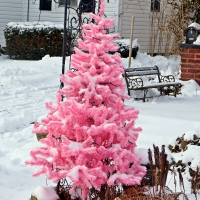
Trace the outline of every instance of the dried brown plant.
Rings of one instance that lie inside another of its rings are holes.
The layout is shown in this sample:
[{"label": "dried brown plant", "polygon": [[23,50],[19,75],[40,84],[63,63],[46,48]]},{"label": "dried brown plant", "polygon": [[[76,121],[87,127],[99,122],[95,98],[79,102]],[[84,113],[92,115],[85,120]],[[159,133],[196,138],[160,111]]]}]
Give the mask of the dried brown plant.
[{"label": "dried brown plant", "polygon": [[190,181],[191,181],[191,188],[192,192],[195,196],[196,200],[197,200],[197,195],[198,191],[200,188],[200,167],[198,166],[197,166],[195,171],[193,170],[190,171],[190,173],[191,177],[192,177]]},{"label": "dried brown plant", "polygon": [[166,1],[160,1],[160,11],[155,10],[151,11],[149,16],[150,20],[150,24],[149,45],[149,51],[150,55],[154,56],[154,53],[163,55],[167,57],[172,54],[176,55],[180,54],[180,50],[179,45],[184,41],[184,37],[186,29],[195,19],[194,14],[195,10],[197,10],[199,6],[199,0],[170,0]]},{"label": "dried brown plant", "polygon": [[152,10],[149,14],[149,24],[150,22],[149,31],[149,39],[148,50],[150,55],[153,56],[154,54],[155,53],[159,55],[169,56],[171,52],[170,53],[170,48],[172,40],[172,35],[169,29],[168,28],[168,17],[170,16],[171,12],[171,8],[168,3],[168,1],[160,1],[160,9],[158,10]]},{"label": "dried brown plant", "polygon": [[166,186],[165,186],[163,191],[161,192],[163,193],[152,193],[151,188],[152,187],[146,186],[140,187],[136,186],[132,186],[124,191],[124,193],[120,196],[116,200],[153,200],[178,200],[181,196],[181,199],[185,200],[189,200],[187,196],[184,192],[180,192],[176,193],[171,190]]},{"label": "dried brown plant", "polygon": [[171,51],[174,54],[178,54],[180,53],[180,49],[179,46],[184,40],[184,33],[186,29],[194,20],[194,11],[198,9],[199,4],[199,0],[171,0],[171,4],[172,10],[171,8],[171,13],[168,18],[168,23],[167,27],[174,36],[173,41],[173,45]]}]

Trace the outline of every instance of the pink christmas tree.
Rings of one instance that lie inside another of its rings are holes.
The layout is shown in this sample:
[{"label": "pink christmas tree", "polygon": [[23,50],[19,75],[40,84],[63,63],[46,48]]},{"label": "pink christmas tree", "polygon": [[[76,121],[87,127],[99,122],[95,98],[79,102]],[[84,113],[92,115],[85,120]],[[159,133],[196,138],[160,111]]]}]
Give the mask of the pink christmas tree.
[{"label": "pink christmas tree", "polygon": [[96,15],[91,13],[90,16],[96,22],[83,25],[82,38],[78,40],[78,46],[80,47],[75,49],[75,54],[72,56],[71,65],[78,71],[74,72],[69,70],[62,76],[62,80],[65,86],[57,92],[57,103],[47,103],[46,106],[49,112],[46,118],[42,120],[44,125],[35,124],[34,133],[48,132],[47,138],[41,140],[42,146],[31,151],[31,160],[25,163],[35,166],[41,166],[41,170],[33,175],[36,176],[45,174],[47,178],[57,182],[61,179],[67,177],[73,181],[73,187],[70,192],[72,192],[77,187],[81,188],[82,192],[82,198],[85,198],[89,189],[93,187],[99,189],[103,184],[107,184],[111,186],[118,184],[132,185],[139,184],[146,171],[144,167],[140,166],[140,159],[134,155],[138,133],[142,128],[135,128],[135,121],[138,116],[138,112],[133,108],[129,108],[125,106],[123,100],[129,98],[125,93],[125,85],[122,77],[123,69],[119,53],[110,54],[109,52],[116,52],[119,46],[114,42],[119,36],[119,34],[107,35],[104,30],[113,27],[114,20],[104,18],[105,1],[101,0],[100,12]]}]

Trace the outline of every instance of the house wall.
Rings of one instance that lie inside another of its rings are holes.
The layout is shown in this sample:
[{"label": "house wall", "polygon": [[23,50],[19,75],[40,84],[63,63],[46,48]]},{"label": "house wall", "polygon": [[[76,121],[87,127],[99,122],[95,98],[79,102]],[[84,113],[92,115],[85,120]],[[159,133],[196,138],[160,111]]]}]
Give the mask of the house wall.
[{"label": "house wall", "polygon": [[[135,17],[134,28],[134,33],[133,38],[136,39],[137,37],[141,52],[149,52],[149,46],[150,24],[150,0],[142,0],[144,1],[137,0],[109,0],[109,4],[106,0],[106,9],[105,13],[107,17],[115,20],[115,25],[113,31],[119,32],[123,38],[130,38],[131,28],[131,18],[134,14]],[[5,42],[4,37],[3,30],[6,24],[12,21],[27,21],[29,18],[29,21],[50,21],[56,23],[63,24],[64,16],[64,7],[58,5],[52,0],[52,11],[39,11],[39,0],[15,0],[16,1],[10,0],[0,0],[0,44],[5,47]],[[28,1],[29,1],[29,17],[27,17],[28,5]]]},{"label": "house wall", "polygon": [[[122,0],[120,4],[119,22],[120,26],[120,31],[121,37],[126,38],[130,38],[131,30],[131,26],[132,16],[134,16],[135,17],[133,39],[138,39],[138,42],[140,46],[140,52],[145,52],[150,53],[152,49],[152,44],[150,43],[150,39],[152,31],[152,28],[150,32],[150,30],[152,22],[153,22],[154,26],[154,33],[157,28],[158,28],[157,19],[155,19],[163,13],[165,16],[170,12],[170,8],[169,4],[165,1],[161,3],[160,12],[152,14],[151,9],[151,0],[142,0],[144,1],[136,0]],[[162,35],[162,39],[161,50],[158,43],[160,42],[159,39],[159,35],[154,39],[156,40],[155,45],[154,53],[165,53],[166,36]],[[152,16],[155,17],[153,21],[152,20]],[[161,26],[165,24],[163,23],[162,22]],[[163,19],[168,19],[164,17]],[[166,31],[165,34],[167,34]]]},{"label": "house wall", "polygon": [[12,22],[22,21],[22,0],[0,0],[0,43],[3,48],[6,44],[5,43],[4,33],[3,29],[4,30],[7,23]]},{"label": "house wall", "polygon": [[148,48],[149,36],[149,22],[150,4],[150,0],[147,0],[147,2],[140,1],[136,0],[130,3],[129,0],[122,0],[121,4],[120,5],[120,13],[119,20],[121,25],[120,30],[121,37],[126,38],[130,38],[132,16],[136,17],[135,18],[134,25],[133,39],[138,39],[138,42],[140,46],[140,51],[143,52],[147,52]]},{"label": "house wall", "polygon": [[[52,10],[50,11],[41,11],[40,13],[39,6],[39,0],[5,0],[0,0],[0,43],[2,46],[6,46],[5,41],[3,30],[4,30],[7,23],[12,22],[19,22],[23,21],[23,22],[27,21],[27,20],[31,22],[34,21],[50,21],[54,23],[59,23],[63,24],[64,18],[64,7],[59,6],[52,0]],[[106,8],[105,13],[108,18],[111,18],[115,20],[115,25],[113,31],[118,31],[118,1],[122,1],[120,0],[112,0],[108,3],[107,4],[107,0],[106,1]],[[29,1],[29,16],[28,13],[28,1]]]},{"label": "house wall", "polygon": [[[39,0],[32,0],[30,1],[29,12],[29,21],[49,21],[55,23],[63,24],[64,18],[64,6],[59,6],[52,0],[52,10],[50,11],[41,11],[40,13],[39,6]],[[111,0],[109,3],[106,3],[106,8],[105,13],[107,17],[115,19],[117,25],[117,15],[118,9],[117,2],[120,0]],[[28,5],[27,0],[23,0],[24,2],[23,17],[24,15],[23,21],[27,21],[27,11]],[[73,11],[71,9],[72,15],[74,15]],[[89,14],[85,14],[86,17]],[[118,27],[115,27],[115,31],[116,29]],[[99,5],[95,6],[98,7],[98,6]],[[107,0],[105,1],[107,2]]]}]

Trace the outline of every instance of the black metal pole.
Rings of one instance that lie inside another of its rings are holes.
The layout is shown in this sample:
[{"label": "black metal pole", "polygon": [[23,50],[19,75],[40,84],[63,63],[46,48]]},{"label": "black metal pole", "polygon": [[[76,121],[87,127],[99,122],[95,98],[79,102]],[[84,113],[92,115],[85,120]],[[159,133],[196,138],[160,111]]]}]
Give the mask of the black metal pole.
[{"label": "black metal pole", "polygon": [[27,23],[29,20],[29,14],[30,4],[30,0],[28,0],[28,4],[27,13]]},{"label": "black metal pole", "polygon": [[[65,5],[64,16],[64,31],[63,40],[62,55],[62,74],[66,73],[65,72],[65,68],[66,52],[66,36],[67,26],[66,28],[67,24],[66,26],[67,18],[67,10],[68,6],[67,1],[65,1]],[[60,88],[62,89],[64,87],[64,83],[61,81],[60,81],[61,83]]]}]

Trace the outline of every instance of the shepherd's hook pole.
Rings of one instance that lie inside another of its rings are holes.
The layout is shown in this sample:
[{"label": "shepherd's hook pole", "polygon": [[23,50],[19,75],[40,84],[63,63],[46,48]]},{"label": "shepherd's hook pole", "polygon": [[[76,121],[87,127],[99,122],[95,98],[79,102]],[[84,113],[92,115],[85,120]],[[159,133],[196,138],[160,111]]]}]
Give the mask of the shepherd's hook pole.
[{"label": "shepherd's hook pole", "polygon": [[[64,17],[64,31],[63,40],[62,55],[62,74],[66,73],[65,72],[65,68],[66,52],[66,35],[67,27],[66,29],[67,15],[67,5],[68,7],[67,0],[65,4]],[[64,83],[60,80],[61,83],[60,88],[62,89],[64,87]]]}]

